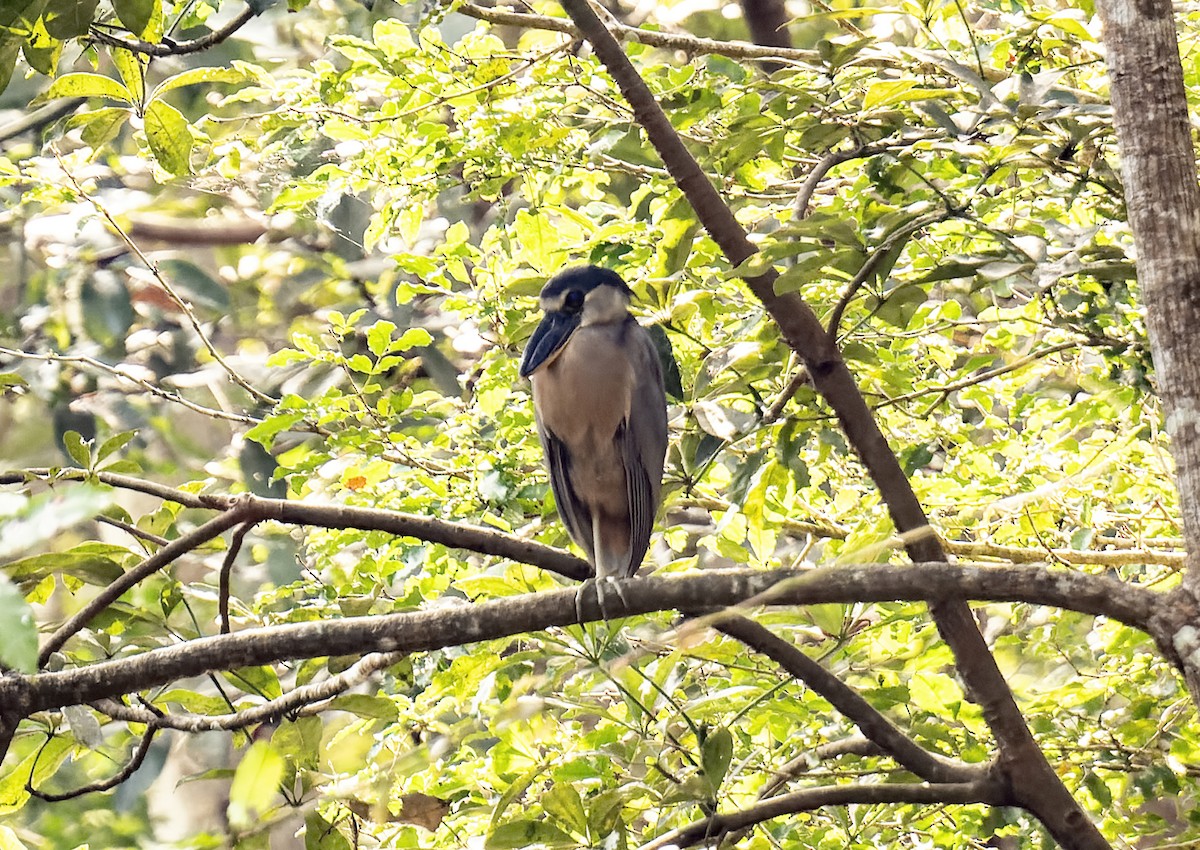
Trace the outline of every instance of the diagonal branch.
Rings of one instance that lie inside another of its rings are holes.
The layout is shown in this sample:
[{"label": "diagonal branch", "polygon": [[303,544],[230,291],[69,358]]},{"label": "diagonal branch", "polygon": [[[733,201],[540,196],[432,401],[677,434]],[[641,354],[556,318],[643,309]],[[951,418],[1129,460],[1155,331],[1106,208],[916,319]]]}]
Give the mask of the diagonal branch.
[{"label": "diagonal branch", "polygon": [[[980,705],[999,746],[1001,771],[1026,806],[1065,847],[1107,849],[1108,844],[1065,787],[1037,745],[1012,694],[984,640],[966,600],[942,598],[930,608],[938,630],[953,652],[969,698]],[[833,340],[809,306],[795,293],[775,293],[776,274],[772,271],[744,279],[778,325],[788,345],[804,359],[815,384],[834,411],[848,439],[858,453],[886,503],[897,529],[906,536],[908,554],[915,560],[944,560],[944,553],[903,470],[873,416]],[[586,0],[561,0],[561,4],[587,39],[632,108],[636,118],[700,220],[733,265],[739,266],[756,252],[753,243],[686,147],[617,41],[601,23]]]},{"label": "diagonal branch", "polygon": [[148,753],[158,729],[152,725],[144,733],[129,760],[112,776],[63,792],[46,792],[32,787],[32,775],[26,786],[26,790],[33,796],[45,802],[58,802],[76,798],[91,793],[109,790],[123,783],[139,769]]},{"label": "diagonal branch", "polygon": [[230,37],[253,18],[256,14],[252,6],[248,4],[233,19],[220,28],[194,39],[178,42],[165,38],[159,43],[148,42],[140,39],[128,39],[113,35],[101,27],[93,26],[88,36],[94,41],[112,47],[125,49],[133,52],[155,57],[176,56],[198,53],[216,46]]},{"label": "diagonal branch", "polygon": [[986,777],[986,768],[974,766],[927,751],[914,742],[850,687],[794,646],[759,624],[744,617],[717,615],[712,627],[772,659],[789,673],[804,682],[856,725],[863,734],[904,767],[922,779],[931,782],[957,782],[978,781]]},{"label": "diagonal branch", "polygon": [[244,503],[236,503],[223,513],[184,535],[172,541],[106,587],[58,628],[45,642],[39,651],[38,667],[44,667],[52,655],[62,647],[69,639],[80,631],[95,617],[139,582],[244,520],[247,507]]},{"label": "diagonal branch", "polygon": [[238,506],[241,521],[270,521],[335,529],[374,530],[531,564],[570,579],[582,580],[592,576],[591,568],[586,561],[560,549],[496,530],[414,514],[333,504],[313,504],[257,497],[247,494],[236,496],[192,493],[119,473],[73,469],[37,469],[0,473],[0,484],[26,484],[31,477],[44,478],[51,482],[95,480],[113,487],[144,493],[191,508],[226,511]]},{"label": "diagonal branch", "polygon": [[716,847],[726,835],[781,816],[810,811],[829,806],[888,804],[928,804],[933,805],[981,803],[993,805],[1005,805],[1008,801],[1003,790],[994,780],[980,780],[966,783],[876,784],[858,784],[808,788],[753,804],[736,812],[714,815],[663,835],[638,850],[665,850],[670,847],[683,848],[703,844]]}]

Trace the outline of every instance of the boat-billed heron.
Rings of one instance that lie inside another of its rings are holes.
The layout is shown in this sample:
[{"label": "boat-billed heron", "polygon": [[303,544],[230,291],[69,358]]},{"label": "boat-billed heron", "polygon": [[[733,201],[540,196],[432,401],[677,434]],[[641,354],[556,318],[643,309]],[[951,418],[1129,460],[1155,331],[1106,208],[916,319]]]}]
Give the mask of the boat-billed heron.
[{"label": "boat-billed heron", "polygon": [[544,317],[529,341],[519,371],[531,380],[537,427],[559,513],[572,539],[584,550],[599,579],[613,579],[634,576],[646,553],[659,503],[667,436],[666,405],[662,370],[652,337],[627,310],[633,293],[614,271],[594,266],[568,268],[550,279],[539,294]]}]

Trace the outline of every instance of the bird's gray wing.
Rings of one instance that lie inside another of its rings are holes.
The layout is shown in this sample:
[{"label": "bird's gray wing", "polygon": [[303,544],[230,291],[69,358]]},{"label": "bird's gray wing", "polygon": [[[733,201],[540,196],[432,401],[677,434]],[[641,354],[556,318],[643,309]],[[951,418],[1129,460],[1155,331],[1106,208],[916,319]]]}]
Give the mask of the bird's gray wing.
[{"label": "bird's gray wing", "polygon": [[629,416],[618,432],[617,438],[625,470],[630,522],[630,559],[626,574],[631,576],[636,573],[648,548],[651,533],[659,505],[664,461],[667,444],[666,402],[662,372],[656,349],[650,334],[630,317],[627,342],[631,351],[637,382],[633,390]]},{"label": "bird's gray wing", "polygon": [[557,510],[570,536],[585,552],[590,563],[595,564],[594,544],[592,534],[592,518],[590,512],[577,496],[570,482],[570,454],[565,444],[544,425],[540,416],[536,416],[537,429],[543,448]]}]

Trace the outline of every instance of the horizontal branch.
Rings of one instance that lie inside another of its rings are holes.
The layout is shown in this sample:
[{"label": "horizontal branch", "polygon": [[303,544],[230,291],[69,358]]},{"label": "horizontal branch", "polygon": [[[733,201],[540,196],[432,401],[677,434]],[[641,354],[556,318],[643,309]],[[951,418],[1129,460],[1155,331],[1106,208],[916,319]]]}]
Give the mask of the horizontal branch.
[{"label": "horizontal branch", "polygon": [[[0,677],[0,715],[25,717],[34,712],[116,696],[215,671],[307,658],[400,651],[419,652],[530,633],[579,622],[576,608],[577,588],[568,588],[483,603],[386,615],[281,625],[204,638],[124,658],[63,671]],[[1164,599],[1160,593],[1109,579],[1047,566],[992,566],[935,562],[904,565],[868,564],[827,567],[803,571],[712,571],[691,575],[622,580],[622,595],[606,594],[605,607],[610,619],[663,610],[697,611],[718,607],[897,601],[931,601],[950,598],[1043,604],[1094,615],[1104,615],[1145,631]],[[590,619],[600,619],[594,589],[584,605]]]}]

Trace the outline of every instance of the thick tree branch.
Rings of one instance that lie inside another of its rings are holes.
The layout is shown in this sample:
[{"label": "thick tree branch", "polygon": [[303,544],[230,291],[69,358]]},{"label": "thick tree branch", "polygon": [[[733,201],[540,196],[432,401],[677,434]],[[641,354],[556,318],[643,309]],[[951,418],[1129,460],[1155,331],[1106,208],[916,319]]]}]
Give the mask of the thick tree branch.
[{"label": "thick tree branch", "polygon": [[[205,673],[297,659],[382,652],[419,652],[513,636],[578,623],[576,587],[529,594],[486,603],[386,615],[281,625],[198,639],[128,657],[57,672],[0,676],[0,717],[26,717],[33,712],[119,696]],[[630,579],[622,582],[624,600],[609,593],[604,602],[610,619],[665,610],[696,611],[720,607],[926,600],[940,596],[1049,605],[1088,614],[1105,616],[1148,631],[1163,600],[1162,594],[1102,577],[1045,566],[1006,567],[934,563],[898,565],[874,564],[828,567],[804,571],[712,571],[694,575]],[[585,610],[599,613],[592,593]]]},{"label": "thick tree branch", "polygon": [[[1062,845],[1074,849],[1110,847],[1069,793],[1037,745],[964,600],[943,598],[930,608],[939,632],[953,651],[968,698],[982,706],[985,718],[1000,747],[1002,770],[1027,807]],[[851,445],[855,448],[885,501],[897,529],[905,536],[908,553],[915,560],[942,561],[943,551],[898,460],[888,444],[840,354],[833,339],[807,304],[795,293],[776,294],[774,271],[744,280],[772,316],[789,346],[804,359],[815,385],[833,409]],[[563,7],[589,42],[634,111],[635,117],[707,231],[733,265],[739,266],[756,252],[753,243],[686,147],[617,41],[601,23],[586,0],[560,0]]]},{"label": "thick tree branch", "polygon": [[803,789],[756,803],[736,812],[718,814],[663,835],[642,846],[639,850],[663,850],[670,847],[684,848],[701,844],[715,846],[728,834],[782,816],[818,809],[826,806],[864,804],[970,804],[1009,805],[1002,787],[994,781],[980,780],[966,783],[916,784],[859,784]]}]

